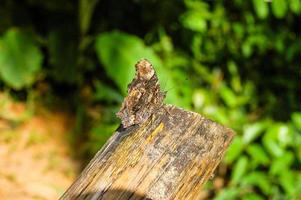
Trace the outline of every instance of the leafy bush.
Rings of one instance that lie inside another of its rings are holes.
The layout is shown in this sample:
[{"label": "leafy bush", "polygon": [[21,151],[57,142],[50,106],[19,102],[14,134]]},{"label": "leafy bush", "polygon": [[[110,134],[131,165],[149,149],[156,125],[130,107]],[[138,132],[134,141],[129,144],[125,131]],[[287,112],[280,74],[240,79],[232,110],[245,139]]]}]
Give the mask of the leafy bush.
[{"label": "leafy bush", "polygon": [[[298,199],[301,195],[301,125],[300,84],[301,74],[299,57],[301,50],[301,41],[299,25],[301,10],[301,0],[273,0],[269,1],[257,0],[249,1],[235,0],[231,2],[191,0],[177,1],[115,1],[79,0],[78,5],[71,1],[54,1],[25,0],[21,5],[15,0],[4,0],[0,8],[0,67],[1,87],[16,92],[39,92],[38,85],[42,83],[49,86],[48,96],[63,97],[72,109],[76,110],[77,122],[74,132],[74,138],[87,138],[84,148],[93,154],[106,140],[119,123],[114,114],[118,109],[126,92],[126,87],[134,75],[133,66],[138,59],[145,57],[152,61],[158,73],[163,89],[168,91],[166,102],[199,112],[236,130],[237,134],[225,158],[226,173],[216,173],[218,178],[222,177],[225,183],[221,189],[209,184],[208,188],[211,192],[209,197],[220,200],[231,199],[255,200],[260,199]],[[83,136],[76,133],[88,132]]]}]

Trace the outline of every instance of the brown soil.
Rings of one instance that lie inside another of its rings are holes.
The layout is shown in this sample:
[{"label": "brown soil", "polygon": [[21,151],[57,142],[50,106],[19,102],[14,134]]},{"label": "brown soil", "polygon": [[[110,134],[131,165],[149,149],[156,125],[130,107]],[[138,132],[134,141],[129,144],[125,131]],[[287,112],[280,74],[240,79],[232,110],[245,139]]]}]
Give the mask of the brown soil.
[{"label": "brown soil", "polygon": [[14,103],[6,96],[0,94],[0,199],[7,200],[30,200],[35,199],[46,200],[58,199],[75,178],[78,168],[78,164],[72,159],[71,150],[67,138],[72,126],[72,121],[69,116],[63,113],[46,111],[36,114],[28,114],[28,108],[22,103]]}]

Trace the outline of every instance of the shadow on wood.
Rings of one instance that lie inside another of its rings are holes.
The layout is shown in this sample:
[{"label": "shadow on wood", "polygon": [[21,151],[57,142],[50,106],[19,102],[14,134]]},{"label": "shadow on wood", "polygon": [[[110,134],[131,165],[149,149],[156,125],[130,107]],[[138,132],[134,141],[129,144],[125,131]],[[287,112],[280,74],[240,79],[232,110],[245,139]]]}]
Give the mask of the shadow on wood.
[{"label": "shadow on wood", "polygon": [[137,193],[125,190],[107,190],[109,191],[90,192],[82,194],[76,195],[75,195],[70,199],[83,200],[92,200],[90,199],[99,200],[141,200],[152,200],[145,196],[138,194]]}]

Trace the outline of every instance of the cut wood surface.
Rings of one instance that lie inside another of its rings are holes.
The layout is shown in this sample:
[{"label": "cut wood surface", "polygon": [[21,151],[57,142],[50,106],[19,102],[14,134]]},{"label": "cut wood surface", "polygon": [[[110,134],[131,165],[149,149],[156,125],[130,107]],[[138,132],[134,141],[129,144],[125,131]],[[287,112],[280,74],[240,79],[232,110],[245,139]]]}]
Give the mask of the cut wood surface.
[{"label": "cut wood surface", "polygon": [[95,156],[77,179],[60,199],[114,200],[141,199],[164,200],[195,200],[199,199],[200,192],[204,183],[210,179],[214,170],[220,162],[234,134],[232,130],[216,123],[196,113],[184,110],[171,105],[162,104],[166,93],[161,92],[155,72],[149,62],[144,59],[136,64],[136,77],[129,86],[127,96],[118,115],[123,123],[104,146]]}]

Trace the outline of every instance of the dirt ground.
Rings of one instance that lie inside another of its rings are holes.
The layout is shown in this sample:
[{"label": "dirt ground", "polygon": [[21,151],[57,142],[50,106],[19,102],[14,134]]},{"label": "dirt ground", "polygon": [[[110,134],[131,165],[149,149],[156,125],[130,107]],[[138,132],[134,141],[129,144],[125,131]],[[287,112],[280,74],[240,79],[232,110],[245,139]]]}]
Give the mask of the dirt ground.
[{"label": "dirt ground", "polygon": [[40,200],[49,200],[58,199],[59,197],[74,180],[78,169],[78,165],[76,161],[72,160],[71,151],[67,138],[72,126],[72,121],[70,117],[63,113],[57,112],[51,112],[43,107],[42,112],[32,113],[26,104],[13,102],[8,96],[0,93],[0,200],[31,200],[35,199]]}]

